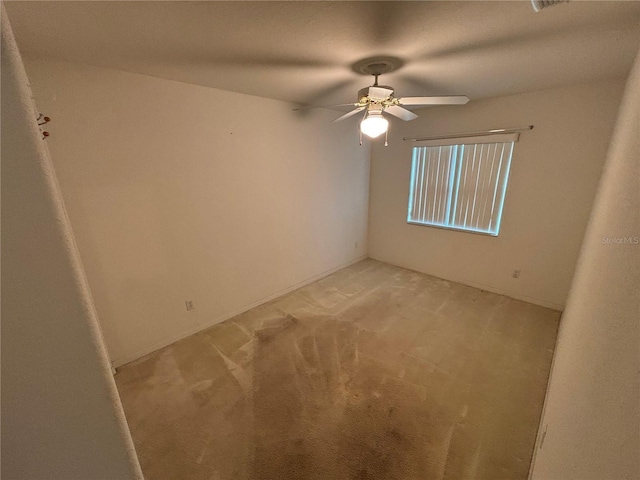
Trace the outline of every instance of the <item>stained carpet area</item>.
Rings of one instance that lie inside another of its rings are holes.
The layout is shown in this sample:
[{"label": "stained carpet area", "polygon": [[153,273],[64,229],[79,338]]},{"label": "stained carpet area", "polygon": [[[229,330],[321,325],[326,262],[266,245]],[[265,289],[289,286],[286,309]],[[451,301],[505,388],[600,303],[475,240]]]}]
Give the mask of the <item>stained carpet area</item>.
[{"label": "stained carpet area", "polygon": [[176,343],[120,368],[115,378],[146,479],[279,479],[405,479],[527,479],[559,322],[559,312],[371,260],[364,260],[303,288]]}]

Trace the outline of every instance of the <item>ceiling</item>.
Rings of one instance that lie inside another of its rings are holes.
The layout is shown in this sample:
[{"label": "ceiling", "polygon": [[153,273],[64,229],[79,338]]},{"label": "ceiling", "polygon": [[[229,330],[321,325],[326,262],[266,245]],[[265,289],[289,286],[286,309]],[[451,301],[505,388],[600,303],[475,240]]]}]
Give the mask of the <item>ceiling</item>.
[{"label": "ceiling", "polygon": [[466,94],[471,100],[627,75],[640,43],[640,1],[568,2],[534,13],[529,1],[505,2],[368,2],[364,1],[316,2],[225,1],[219,2],[132,2],[6,1],[6,6],[20,49],[25,56],[52,58],[84,63],[303,104],[329,104],[355,101],[357,90],[370,84],[372,79],[354,71],[353,64],[364,58],[382,55],[400,58],[404,66],[380,78],[382,83],[395,86],[397,96]]}]

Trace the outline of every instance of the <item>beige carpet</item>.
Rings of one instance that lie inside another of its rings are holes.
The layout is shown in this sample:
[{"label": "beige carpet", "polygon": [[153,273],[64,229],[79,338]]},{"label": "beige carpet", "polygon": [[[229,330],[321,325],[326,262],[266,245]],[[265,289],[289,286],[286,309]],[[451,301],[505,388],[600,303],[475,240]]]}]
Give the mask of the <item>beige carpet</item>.
[{"label": "beige carpet", "polygon": [[526,479],[542,405],[559,319],[558,312],[367,259],[295,292],[179,342],[120,369],[116,378],[146,480],[182,479]]}]

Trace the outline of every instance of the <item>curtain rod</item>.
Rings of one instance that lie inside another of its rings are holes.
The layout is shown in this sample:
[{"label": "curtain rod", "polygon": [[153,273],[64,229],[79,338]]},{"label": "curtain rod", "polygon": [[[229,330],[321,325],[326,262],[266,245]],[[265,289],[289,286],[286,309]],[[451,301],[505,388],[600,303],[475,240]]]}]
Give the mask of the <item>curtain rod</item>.
[{"label": "curtain rod", "polygon": [[426,137],[420,137],[416,138],[408,137],[403,137],[403,141],[421,141],[434,140],[456,138],[472,137],[476,136],[498,134],[509,133],[513,133],[521,131],[532,130],[534,127],[534,125],[528,125],[530,126],[516,128],[498,129],[477,132],[458,134],[443,135]]}]

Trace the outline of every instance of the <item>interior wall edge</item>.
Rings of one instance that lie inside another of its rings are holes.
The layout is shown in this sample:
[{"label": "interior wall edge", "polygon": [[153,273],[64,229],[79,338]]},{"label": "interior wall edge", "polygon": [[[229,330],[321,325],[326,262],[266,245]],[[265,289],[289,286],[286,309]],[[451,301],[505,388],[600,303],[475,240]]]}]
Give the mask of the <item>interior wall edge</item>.
[{"label": "interior wall edge", "polygon": [[429,275],[448,281],[465,285],[518,300],[559,311],[564,311],[565,305],[558,304],[541,299],[524,295],[476,282],[470,281],[466,279],[454,278],[445,273],[428,271],[417,269],[415,265],[409,265],[394,260],[388,259],[383,256],[370,254],[369,258],[397,266]]},{"label": "interior wall edge", "polygon": [[[1,473],[17,478],[33,478],[45,472],[77,478],[87,475],[125,475],[129,478],[144,479],[111,370],[95,309],[47,146],[42,140],[37,124],[33,95],[3,1],[0,5],[2,26],[2,159],[3,253],[2,286],[3,340],[2,450],[7,456]],[[72,449],[84,443],[91,452],[76,451],[60,458],[65,449]],[[39,410],[47,414],[48,424],[45,428],[34,415]],[[80,340],[87,342],[74,350],[67,348]],[[85,391],[88,385],[99,386],[91,395]],[[46,248],[34,255],[42,242],[46,242]],[[91,445],[86,445],[87,434],[92,436]],[[101,432],[88,433],[102,425]],[[88,457],[79,460],[73,454]],[[47,336],[45,343],[39,335]],[[48,383],[40,382],[45,376]],[[73,365],[74,359],[81,364]]]},{"label": "interior wall edge", "polygon": [[[640,471],[639,451],[640,441],[638,396],[640,392],[638,345],[638,326],[640,271],[637,260],[639,223],[638,156],[640,145],[637,134],[640,121],[637,108],[640,100],[640,50],[625,89],[587,229],[567,302],[567,310],[560,328],[528,479],[573,478],[637,478]],[[614,236],[621,241],[609,243],[607,238]]]},{"label": "interior wall edge", "polygon": [[162,342],[154,344],[135,353],[112,360],[113,367],[117,368],[136,360],[185,338],[230,319],[247,311],[269,302],[270,301],[294,291],[323,278],[330,275],[335,272],[365,259],[370,258],[365,254],[345,263],[310,277],[304,280],[272,294],[250,303],[229,313],[219,316],[205,323],[174,336]]}]

